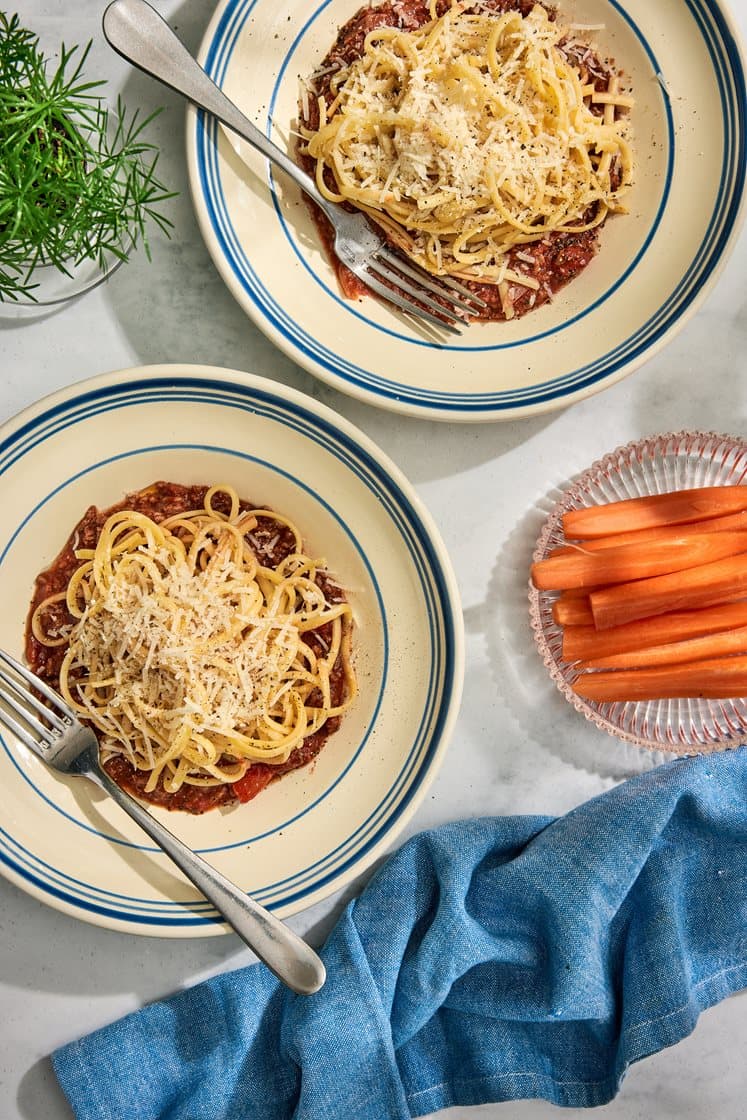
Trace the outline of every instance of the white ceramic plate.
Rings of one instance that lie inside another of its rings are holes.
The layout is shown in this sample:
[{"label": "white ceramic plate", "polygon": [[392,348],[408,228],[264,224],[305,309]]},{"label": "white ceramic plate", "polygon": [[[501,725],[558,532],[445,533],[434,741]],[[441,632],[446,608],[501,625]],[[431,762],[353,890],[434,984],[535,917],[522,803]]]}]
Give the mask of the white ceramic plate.
[{"label": "white ceramic plate", "polygon": [[[629,215],[606,223],[600,252],[592,264],[548,305],[511,324],[473,324],[458,341],[436,346],[377,300],[344,301],[299,191],[266,165],[247,144],[191,110],[188,117],[188,166],[194,203],[205,242],[226,284],[255,323],[292,359],[333,386],[381,407],[437,419],[472,420],[510,419],[563,406],[603,389],[633,371],[681,327],[707,291],[734,240],[740,218],[745,175],[744,72],[734,26],[716,0],[562,0],[560,11],[579,23],[605,26],[595,37],[604,56],[610,55],[631,78],[637,102],[633,115],[639,166]],[[298,76],[311,74],[329,49],[339,28],[362,4],[356,0],[224,0],[218,6],[202,43],[201,60],[215,81],[279,146],[292,151],[290,131],[297,119]]]},{"label": "white ceramic plate", "polygon": [[[313,554],[323,556],[347,589],[356,616],[355,659],[361,695],[314,763],[283,778],[246,805],[197,817],[155,809],[172,830],[255,898],[283,916],[299,910],[335,890],[389,846],[416,808],[438,766],[458,709],[463,673],[462,615],[450,563],[431,519],[398,469],[361,433],[330,410],[296,392],[247,374],[199,366],[159,366],[108,374],[51,396],[18,416],[0,431],[0,585],[3,589],[0,646],[17,656],[22,655],[24,623],[35,575],[52,561],[89,503],[105,507],[156,479],[190,483],[226,481],[244,496],[288,514],[303,531]],[[0,737],[0,777],[3,811],[0,823],[0,871],[34,896],[79,918],[116,929],[165,936],[195,936],[224,931],[214,911],[118,807],[86,779],[65,777],[51,770],[3,731]]]}]

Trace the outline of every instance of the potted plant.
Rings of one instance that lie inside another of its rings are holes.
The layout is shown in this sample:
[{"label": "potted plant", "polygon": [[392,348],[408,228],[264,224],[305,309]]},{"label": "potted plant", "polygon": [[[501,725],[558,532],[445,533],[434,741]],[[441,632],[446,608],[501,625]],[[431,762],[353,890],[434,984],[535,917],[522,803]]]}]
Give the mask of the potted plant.
[{"label": "potted plant", "polygon": [[22,26],[17,15],[0,14],[0,302],[28,302],[43,298],[42,276],[50,272],[74,294],[81,290],[80,273],[105,275],[141,242],[150,257],[145,226],[152,220],[167,236],[172,223],[160,212],[160,203],[172,196],[156,177],[157,149],[143,137],[155,114],[141,120],[136,112],[129,116],[119,98],[115,111],[109,109],[99,92],[105,82],[85,80],[83,70],[91,44],[82,49],[61,46],[57,66],[51,67],[40,49],[38,36]]}]

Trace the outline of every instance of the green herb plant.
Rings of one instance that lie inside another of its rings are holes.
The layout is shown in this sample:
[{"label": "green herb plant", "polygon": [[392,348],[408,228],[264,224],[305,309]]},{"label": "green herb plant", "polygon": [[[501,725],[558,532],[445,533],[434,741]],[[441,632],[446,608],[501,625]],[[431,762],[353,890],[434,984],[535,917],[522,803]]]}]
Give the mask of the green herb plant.
[{"label": "green herb plant", "polygon": [[18,16],[0,13],[0,302],[34,298],[35,271],[38,265],[51,265],[69,276],[73,267],[90,258],[105,267],[111,256],[124,260],[141,241],[150,260],[146,226],[150,219],[168,236],[172,224],[159,210],[160,203],[173,196],[156,178],[157,148],[142,137],[159,110],[142,120],[137,112],[128,116],[120,98],[111,112],[98,92],[105,82],[84,80],[82,72],[92,43],[83,48],[61,46],[56,67],[52,68],[40,50],[38,36],[21,26]]}]

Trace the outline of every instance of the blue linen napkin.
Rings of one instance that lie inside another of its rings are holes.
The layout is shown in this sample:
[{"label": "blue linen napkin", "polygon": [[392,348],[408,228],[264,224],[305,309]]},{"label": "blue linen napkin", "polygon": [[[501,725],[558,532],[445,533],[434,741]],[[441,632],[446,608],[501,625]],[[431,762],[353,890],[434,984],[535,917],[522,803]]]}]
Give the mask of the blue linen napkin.
[{"label": "blue linen napkin", "polygon": [[747,984],[747,747],[718,755],[671,762],[599,796],[560,819],[529,816],[461,821],[414,837],[392,856],[340,918],[322,951],[329,977],[315,997],[294,997],[260,964],[223,975],[148,1007],[55,1053],[55,1070],[79,1120],[398,1120],[452,1106],[537,1097],[565,1106],[597,1106],[613,1098],[630,1064],[678,1041],[692,1031],[701,1011]]}]

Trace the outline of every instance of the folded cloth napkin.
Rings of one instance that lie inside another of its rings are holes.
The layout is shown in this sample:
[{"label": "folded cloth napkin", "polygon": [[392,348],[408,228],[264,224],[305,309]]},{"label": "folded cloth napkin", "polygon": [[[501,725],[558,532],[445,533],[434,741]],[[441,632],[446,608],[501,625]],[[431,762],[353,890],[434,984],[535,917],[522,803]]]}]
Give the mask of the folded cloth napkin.
[{"label": "folded cloth napkin", "polygon": [[390,858],[342,915],[322,951],[329,977],[314,997],[293,996],[260,964],[225,974],[132,1015],[58,1051],[53,1058],[58,1077],[79,1120],[397,1120],[452,1106],[537,1097],[565,1106],[595,1106],[611,1100],[631,1063],[674,1043],[692,1031],[701,1011],[747,984],[747,747],[720,755],[676,761],[626,782],[559,819],[528,817],[465,820],[414,837]]}]

